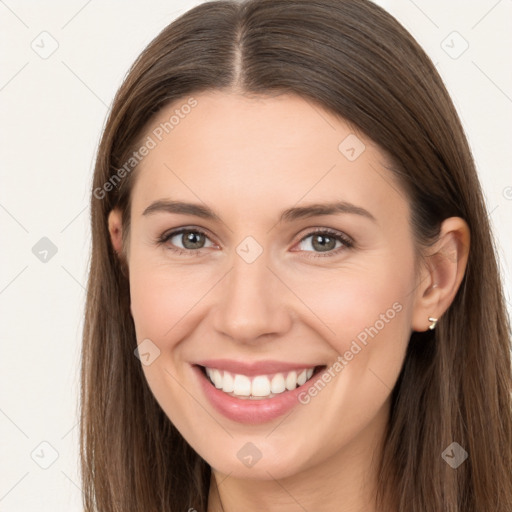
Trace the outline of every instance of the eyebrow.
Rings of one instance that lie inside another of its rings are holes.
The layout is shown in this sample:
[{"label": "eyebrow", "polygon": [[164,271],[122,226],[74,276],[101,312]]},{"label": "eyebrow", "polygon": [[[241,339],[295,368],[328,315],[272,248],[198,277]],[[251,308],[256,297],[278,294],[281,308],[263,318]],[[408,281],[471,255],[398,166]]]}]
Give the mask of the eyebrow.
[{"label": "eyebrow", "polygon": [[[370,212],[363,208],[345,201],[336,201],[325,203],[314,203],[299,207],[292,207],[287,209],[282,212],[279,218],[279,222],[291,222],[303,218],[307,218],[315,216],[339,214],[352,214],[362,216],[376,222],[375,218]],[[206,219],[221,221],[220,217],[212,210],[207,206],[194,203],[164,199],[160,199],[150,204],[144,211],[142,215],[149,215],[161,212],[191,215]]]}]

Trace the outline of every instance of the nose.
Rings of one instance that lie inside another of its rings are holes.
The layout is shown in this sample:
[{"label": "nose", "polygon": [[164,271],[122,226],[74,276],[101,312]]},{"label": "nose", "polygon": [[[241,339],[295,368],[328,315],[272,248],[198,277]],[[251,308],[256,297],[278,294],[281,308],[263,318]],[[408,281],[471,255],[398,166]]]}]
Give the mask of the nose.
[{"label": "nose", "polygon": [[292,321],[288,300],[291,293],[270,267],[265,251],[254,261],[249,263],[235,253],[231,269],[219,285],[220,290],[215,310],[214,327],[219,334],[227,336],[235,341],[245,343],[261,343],[263,337],[267,336],[278,337],[284,333],[290,328]]}]

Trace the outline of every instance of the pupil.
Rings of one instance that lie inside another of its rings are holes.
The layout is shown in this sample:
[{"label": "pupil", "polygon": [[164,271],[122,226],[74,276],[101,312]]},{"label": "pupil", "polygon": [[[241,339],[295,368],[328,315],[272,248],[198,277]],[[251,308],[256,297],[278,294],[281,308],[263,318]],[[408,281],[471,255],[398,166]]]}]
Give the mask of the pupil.
[{"label": "pupil", "polygon": [[184,238],[185,242],[183,245],[187,248],[192,249],[201,248],[201,244],[203,236],[202,234],[193,232],[189,232]]},{"label": "pupil", "polygon": [[[335,244],[335,239],[331,237],[323,235],[316,235],[313,240],[313,245],[315,249],[318,249],[323,252],[333,249]],[[322,243],[321,241],[319,245],[317,245],[318,240],[322,240],[327,241],[326,243]]]},{"label": "pupil", "polygon": [[[336,240],[331,237],[323,235],[316,235],[313,240],[313,244],[314,248],[319,250],[322,252],[334,249],[335,244]],[[204,240],[203,241],[204,236],[202,234],[194,232],[189,232],[185,237],[185,241],[184,246],[191,249],[200,248]]]}]

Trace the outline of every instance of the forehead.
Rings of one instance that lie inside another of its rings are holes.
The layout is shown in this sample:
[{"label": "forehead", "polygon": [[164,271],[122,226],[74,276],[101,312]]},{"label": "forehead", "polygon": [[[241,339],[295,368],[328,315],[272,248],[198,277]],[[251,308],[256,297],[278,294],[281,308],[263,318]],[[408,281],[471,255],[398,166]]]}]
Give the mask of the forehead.
[{"label": "forehead", "polygon": [[342,119],[313,102],[295,95],[248,97],[216,91],[193,95],[193,103],[187,97],[161,110],[149,123],[142,140],[152,140],[152,148],[139,164],[137,180],[132,195],[134,212],[142,212],[148,202],[164,197],[207,202],[232,207],[239,213],[257,208],[263,211],[303,201],[334,200],[340,199],[386,207],[390,200],[405,200],[391,173],[384,166],[388,164],[385,154],[367,138]]}]

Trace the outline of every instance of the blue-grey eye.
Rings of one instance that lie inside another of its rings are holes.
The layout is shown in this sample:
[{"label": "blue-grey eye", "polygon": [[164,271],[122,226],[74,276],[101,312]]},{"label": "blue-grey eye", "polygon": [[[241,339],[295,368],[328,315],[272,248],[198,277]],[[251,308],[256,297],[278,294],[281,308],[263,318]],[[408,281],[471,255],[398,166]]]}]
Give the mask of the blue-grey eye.
[{"label": "blue-grey eye", "polygon": [[[303,238],[300,243],[301,244],[305,243],[306,240],[311,239],[307,246],[315,251],[320,252],[325,252],[333,250],[339,248],[342,244],[339,238],[327,233],[312,233]],[[301,250],[308,250],[307,248],[301,247]],[[337,242],[339,245],[335,246]]]},{"label": "blue-grey eye", "polygon": [[204,233],[195,229],[183,229],[169,233],[164,240],[179,248],[190,250],[195,250],[207,247],[205,244],[209,239]]}]

